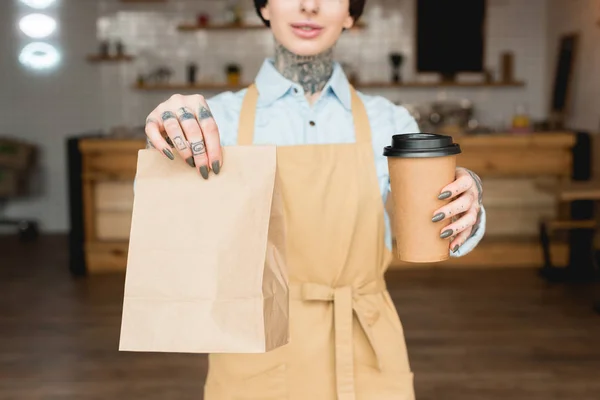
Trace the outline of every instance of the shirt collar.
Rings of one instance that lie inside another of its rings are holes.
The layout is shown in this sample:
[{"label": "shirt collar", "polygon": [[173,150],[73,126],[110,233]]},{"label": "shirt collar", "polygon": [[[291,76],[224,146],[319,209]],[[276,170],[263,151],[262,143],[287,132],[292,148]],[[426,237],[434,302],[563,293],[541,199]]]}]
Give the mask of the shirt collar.
[{"label": "shirt collar", "polygon": [[293,87],[293,82],[287,79],[277,71],[273,64],[272,60],[266,58],[255,80],[256,86],[259,93],[259,102],[264,105],[269,105],[287,93]]},{"label": "shirt collar", "polygon": [[[295,86],[295,83],[287,79],[276,70],[271,59],[266,59],[263,64],[255,80],[257,89],[260,95],[259,102],[262,105],[269,105],[286,94]],[[351,110],[351,100],[349,84],[348,80],[340,64],[336,62],[334,66],[333,74],[322,91],[326,93],[330,91],[334,94],[345,108]]]},{"label": "shirt collar", "polygon": [[351,102],[350,85],[348,80],[340,64],[336,62],[334,65],[334,70],[332,75],[329,81],[325,86],[324,91],[330,90],[338,99],[341,103],[347,110],[351,110]]}]

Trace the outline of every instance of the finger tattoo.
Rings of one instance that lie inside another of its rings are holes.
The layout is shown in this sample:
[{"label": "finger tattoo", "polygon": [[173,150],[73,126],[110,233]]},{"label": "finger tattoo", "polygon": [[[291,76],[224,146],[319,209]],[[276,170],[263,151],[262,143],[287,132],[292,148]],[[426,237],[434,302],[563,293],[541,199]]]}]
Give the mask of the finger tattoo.
[{"label": "finger tattoo", "polygon": [[146,139],[146,149],[151,149],[155,148],[154,146],[148,137]]},{"label": "finger tattoo", "polygon": [[162,113],[161,117],[163,121],[165,121],[169,119],[176,119],[176,118],[175,114],[170,111],[166,111]]},{"label": "finger tattoo", "polygon": [[174,142],[178,150],[185,150],[187,147],[186,141],[183,140],[181,136],[177,136],[174,138]]},{"label": "finger tattoo", "polygon": [[208,119],[213,117],[213,116],[210,110],[206,107],[202,105],[201,107],[200,105],[199,116],[200,120],[203,120]]},{"label": "finger tattoo", "polygon": [[190,143],[192,150],[193,155],[195,156],[203,154],[206,152],[204,141],[199,141],[197,142],[192,142]]},{"label": "finger tattoo", "polygon": [[146,123],[145,124],[147,125],[151,123],[159,124],[157,123],[159,122],[155,119],[150,117],[146,119]]},{"label": "finger tattoo", "polygon": [[180,121],[182,121],[182,122],[187,120],[194,119],[195,121],[196,118],[194,114],[189,111],[186,107],[181,107],[179,110],[180,114],[181,112]]}]

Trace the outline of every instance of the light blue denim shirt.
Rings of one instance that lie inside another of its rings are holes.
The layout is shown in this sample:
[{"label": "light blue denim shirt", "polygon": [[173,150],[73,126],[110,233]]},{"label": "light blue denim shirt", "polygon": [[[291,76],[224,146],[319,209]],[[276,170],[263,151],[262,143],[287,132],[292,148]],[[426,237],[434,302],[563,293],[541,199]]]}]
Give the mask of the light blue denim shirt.
[{"label": "light blue denim shirt", "polygon": [[[283,77],[273,66],[272,60],[266,59],[255,80],[259,94],[256,114],[254,144],[289,145],[347,143],[355,142],[353,118],[351,111],[351,97],[348,81],[340,65],[336,63],[333,74],[318,100],[311,106],[308,102],[301,86]],[[381,96],[369,96],[358,93],[365,105],[371,127],[375,163],[382,200],[384,205],[390,189],[387,159],[383,154],[383,148],[390,144],[393,135],[420,132],[417,123],[404,107],[398,106]],[[225,92],[207,100],[219,129],[222,146],[236,145],[238,125],[241,108],[246,89],[236,92]],[[457,257],[468,253],[478,244],[485,232],[485,210],[482,210],[480,227],[476,234],[462,245],[456,253],[450,252],[452,256]],[[389,218],[386,213],[385,217],[386,235],[386,244],[391,250],[392,242]]]}]

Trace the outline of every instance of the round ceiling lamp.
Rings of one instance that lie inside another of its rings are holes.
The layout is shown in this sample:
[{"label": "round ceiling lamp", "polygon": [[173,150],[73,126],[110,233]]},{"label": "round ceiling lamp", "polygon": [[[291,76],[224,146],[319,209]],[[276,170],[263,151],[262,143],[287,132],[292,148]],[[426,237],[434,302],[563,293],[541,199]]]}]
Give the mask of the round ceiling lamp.
[{"label": "round ceiling lamp", "polygon": [[54,18],[48,16],[43,14],[30,14],[23,17],[19,22],[19,26],[22,32],[28,36],[37,39],[44,38],[50,35],[56,30],[57,24]]},{"label": "round ceiling lamp", "polygon": [[41,42],[35,42],[27,45],[23,48],[19,56],[19,60],[21,64],[27,67],[38,70],[48,69],[57,65],[60,60],[60,55],[57,49],[53,46],[49,44]]},{"label": "round ceiling lamp", "polygon": [[37,9],[45,9],[57,1],[55,0],[21,0],[21,2],[30,7]]}]

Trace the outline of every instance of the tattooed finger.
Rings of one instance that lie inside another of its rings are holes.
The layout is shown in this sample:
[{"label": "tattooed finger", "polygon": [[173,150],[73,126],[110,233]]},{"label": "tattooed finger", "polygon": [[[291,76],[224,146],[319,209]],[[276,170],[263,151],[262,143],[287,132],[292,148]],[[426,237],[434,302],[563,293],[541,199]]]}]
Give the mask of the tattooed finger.
[{"label": "tattooed finger", "polygon": [[165,138],[168,144],[171,148],[174,148],[175,147],[173,143],[169,137],[168,136]]},{"label": "tattooed finger", "polygon": [[208,119],[213,118],[213,116],[211,112],[208,107],[209,106],[201,105],[200,104],[199,113],[199,118],[200,120],[204,120]]},{"label": "tattooed finger", "polygon": [[176,148],[181,151],[185,150],[188,146],[187,147],[187,142],[180,136],[176,136],[173,140]]},{"label": "tattooed finger", "polygon": [[451,249],[453,253],[455,253],[459,250],[460,246],[462,246],[471,235],[472,235],[473,227],[469,228],[468,228],[461,232],[452,239],[450,243],[450,249]]},{"label": "tattooed finger", "polygon": [[173,154],[168,147],[168,145],[161,134],[161,130],[165,129],[162,124],[158,119],[161,113],[157,110],[155,110],[151,113],[151,117],[147,117],[145,128],[145,132],[147,137],[147,141],[146,148],[153,148],[157,149],[162,152],[165,156],[172,160],[175,158]]},{"label": "tattooed finger", "polygon": [[441,239],[446,239],[459,234],[464,231],[473,227],[476,221],[477,215],[476,210],[472,209],[454,222],[446,227],[444,229],[440,234]]},{"label": "tattooed finger", "polygon": [[[163,125],[167,135],[164,139],[171,148],[175,148],[175,144],[173,141],[175,137],[183,137],[183,133],[179,122],[174,112],[167,110],[162,109],[161,115],[161,120],[163,121]],[[184,152],[180,152],[180,155],[185,159],[191,155]]]},{"label": "tattooed finger", "polygon": [[148,137],[146,139],[146,149],[154,149],[155,147],[152,143]]},{"label": "tattooed finger", "polygon": [[[159,124],[157,120],[153,118],[149,117],[146,119],[145,126],[147,127],[152,124],[158,126],[159,126]],[[148,136],[146,138],[146,149],[151,149],[155,148],[155,147]]]},{"label": "tattooed finger", "polygon": [[215,174],[219,174],[222,163],[222,156],[219,131],[214,117],[206,100],[203,96],[199,95],[194,99],[196,103],[193,105],[197,107],[199,124],[205,141],[207,161]]},{"label": "tattooed finger", "polygon": [[162,113],[161,118],[164,121],[166,121],[170,119],[176,119],[176,117],[174,113],[170,111],[166,111]]},{"label": "tattooed finger", "polygon": [[182,122],[189,120],[195,120],[196,118],[194,114],[186,107],[182,107],[178,110],[179,120]]},{"label": "tattooed finger", "polygon": [[199,140],[201,141],[192,142],[190,143],[192,150],[193,155],[195,156],[203,154],[206,152],[205,144],[203,140]]}]

